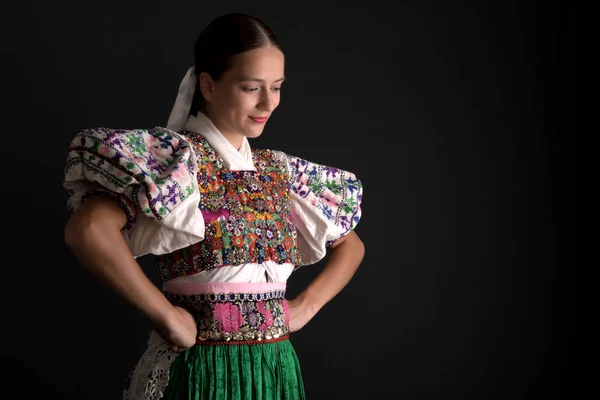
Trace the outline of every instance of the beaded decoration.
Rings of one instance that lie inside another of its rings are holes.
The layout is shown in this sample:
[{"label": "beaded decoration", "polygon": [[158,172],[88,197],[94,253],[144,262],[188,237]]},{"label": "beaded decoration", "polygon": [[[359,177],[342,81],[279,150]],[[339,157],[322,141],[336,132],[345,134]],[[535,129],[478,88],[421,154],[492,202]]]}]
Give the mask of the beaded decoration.
[{"label": "beaded decoration", "polygon": [[197,180],[201,198],[199,206],[205,221],[205,238],[201,242],[168,254],[157,256],[160,275],[163,281],[178,277],[216,268],[226,265],[242,265],[248,263],[261,263],[270,260],[279,264],[288,263],[300,265],[300,255],[297,249],[296,229],[291,220],[290,203],[291,183],[285,168],[270,150],[253,150],[252,155],[256,171],[231,171],[225,167],[222,159],[203,136],[192,132],[182,132],[192,144],[196,154],[198,165]]}]

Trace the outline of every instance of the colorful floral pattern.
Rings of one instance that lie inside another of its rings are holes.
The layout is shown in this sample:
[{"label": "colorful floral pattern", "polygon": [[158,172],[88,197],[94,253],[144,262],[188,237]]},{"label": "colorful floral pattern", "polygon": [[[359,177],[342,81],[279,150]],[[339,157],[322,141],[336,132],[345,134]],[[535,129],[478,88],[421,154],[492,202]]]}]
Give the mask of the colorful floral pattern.
[{"label": "colorful floral pattern", "polygon": [[199,206],[205,219],[205,237],[203,241],[172,253],[158,256],[158,265],[163,280],[211,269],[226,265],[242,265],[248,263],[262,263],[268,259],[280,264],[289,263],[296,265],[300,263],[300,255],[297,249],[295,227],[292,222],[290,210],[290,201],[291,186],[285,166],[276,160],[274,153],[268,150],[253,150],[253,161],[257,171],[230,171],[224,167],[222,159],[202,136],[189,132],[185,132],[193,141],[198,160],[198,173],[197,177],[201,198]]},{"label": "colorful floral pattern", "polygon": [[200,192],[200,208],[205,224],[205,239],[197,243],[171,253],[157,256],[160,275],[163,281],[227,265],[243,265],[247,263],[261,263],[269,260],[279,263],[302,265],[302,257],[297,245],[297,233],[291,217],[292,192],[320,210],[323,216],[342,228],[342,236],[354,228],[361,217],[362,185],[355,175],[345,171],[313,163],[303,159],[272,150],[253,150],[253,161],[257,171],[230,171],[225,167],[222,159],[202,136],[191,132],[178,133],[162,128],[147,130],[126,130],[98,128],[84,130],[77,134],[70,144],[63,185],[69,194],[67,205],[71,214],[91,194],[100,194],[117,200],[127,215],[127,229],[131,228],[140,210],[146,217],[159,221],[164,219],[173,209],[197,190]]},{"label": "colorful floral pattern", "polygon": [[[318,164],[291,155],[285,154],[291,173],[292,190],[320,210],[326,218],[343,228],[342,238],[357,225],[361,216],[361,210],[360,205],[362,200],[363,188],[362,184],[355,174],[339,169]],[[330,240],[326,245],[331,245],[334,240]]]},{"label": "colorful floral pattern", "polygon": [[[177,133],[161,128],[146,130],[127,130],[98,128],[83,130],[76,135],[70,145],[65,170],[64,188],[69,192],[67,207],[71,215],[90,194],[102,194],[116,199],[127,214],[127,229],[131,228],[135,217],[140,210],[148,217],[155,220],[161,220],[175,207],[188,197],[194,190],[194,178],[197,166],[195,154],[191,149],[188,142]],[[81,185],[87,186],[87,190],[81,194]]]},{"label": "colorful floral pattern", "polygon": [[270,290],[259,293],[217,293],[190,295],[185,295],[168,292],[163,292],[166,298],[173,304],[184,308],[189,311],[196,317],[199,341],[234,341],[265,340],[277,338],[289,333],[289,311],[287,303],[284,297],[286,290]]}]

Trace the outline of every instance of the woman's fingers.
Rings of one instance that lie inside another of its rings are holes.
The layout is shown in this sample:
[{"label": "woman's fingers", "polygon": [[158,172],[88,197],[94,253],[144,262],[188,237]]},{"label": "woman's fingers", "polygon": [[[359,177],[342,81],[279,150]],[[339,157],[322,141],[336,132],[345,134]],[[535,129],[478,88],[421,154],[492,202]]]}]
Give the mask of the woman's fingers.
[{"label": "woman's fingers", "polygon": [[175,344],[171,343],[169,346],[169,347],[173,352],[177,352],[179,353],[184,351],[188,349],[188,347],[182,346]]}]

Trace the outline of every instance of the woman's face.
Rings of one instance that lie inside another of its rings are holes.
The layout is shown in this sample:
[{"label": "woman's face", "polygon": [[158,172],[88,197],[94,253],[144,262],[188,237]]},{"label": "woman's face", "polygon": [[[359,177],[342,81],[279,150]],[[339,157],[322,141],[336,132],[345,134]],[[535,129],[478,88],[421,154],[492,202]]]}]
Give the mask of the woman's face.
[{"label": "woman's face", "polygon": [[215,125],[237,149],[241,145],[243,137],[254,138],[260,136],[268,119],[280,102],[280,91],[284,78],[284,55],[280,50],[274,47],[263,47],[244,52],[233,56],[231,60],[231,69],[225,72],[217,82],[210,80],[210,90],[203,86],[203,93],[207,102],[206,113]]}]

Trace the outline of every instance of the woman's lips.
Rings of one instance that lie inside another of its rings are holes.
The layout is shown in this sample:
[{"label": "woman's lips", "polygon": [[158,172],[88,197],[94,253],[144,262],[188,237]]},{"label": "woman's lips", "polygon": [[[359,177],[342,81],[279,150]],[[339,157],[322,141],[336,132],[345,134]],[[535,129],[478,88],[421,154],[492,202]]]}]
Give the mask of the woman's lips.
[{"label": "woman's lips", "polygon": [[268,117],[250,117],[250,119],[257,123],[261,124],[266,122],[268,119]]}]

